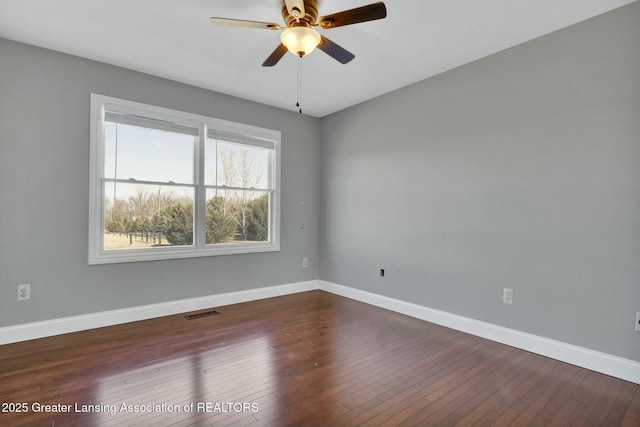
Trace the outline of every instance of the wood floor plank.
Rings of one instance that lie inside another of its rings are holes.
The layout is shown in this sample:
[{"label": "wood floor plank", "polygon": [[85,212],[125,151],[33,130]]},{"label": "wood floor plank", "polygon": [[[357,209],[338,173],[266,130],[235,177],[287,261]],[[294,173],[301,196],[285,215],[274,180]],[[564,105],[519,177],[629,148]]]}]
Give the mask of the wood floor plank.
[{"label": "wood floor plank", "polygon": [[621,424],[621,425],[625,427],[640,426],[640,388],[638,388],[630,405]]},{"label": "wood floor plank", "polygon": [[588,395],[584,393],[596,387],[597,381],[599,377],[590,372],[588,372],[583,382],[576,388],[571,396],[563,402],[561,407],[553,418],[549,421],[549,425],[557,425],[570,426],[579,416],[580,407],[584,402]]},{"label": "wood floor plank", "polygon": [[455,393],[450,393],[449,402],[440,407],[436,412],[430,414],[421,422],[423,425],[438,424],[449,418],[449,414],[455,413],[458,417],[457,423],[465,416],[472,412],[477,406],[487,398],[486,392],[489,390],[489,394],[495,392],[492,388],[502,377],[517,368],[520,363],[527,358],[528,353],[518,350],[512,349],[512,356],[507,359],[508,363],[501,362],[490,366],[479,375],[473,376],[464,386],[459,388]]},{"label": "wood floor plank", "polygon": [[423,425],[424,420],[438,412],[442,408],[451,402],[455,400],[472,386],[471,381],[477,381],[487,377],[500,363],[501,358],[508,355],[513,349],[502,346],[499,350],[495,359],[489,358],[474,364],[472,368],[465,368],[463,372],[452,380],[440,386],[424,397],[429,403],[425,405],[418,411],[399,423],[399,425]]},{"label": "wood floor plank", "polygon": [[571,366],[570,368],[571,374],[562,387],[551,398],[547,403],[529,423],[530,426],[549,425],[552,418],[565,406],[572,403],[571,398],[573,393],[581,384],[587,375],[587,371],[582,369]]},{"label": "wood floor plank", "polygon": [[630,383],[622,383],[622,389],[617,397],[603,422],[604,425],[621,425],[633,401],[634,397],[638,390],[636,386]]},{"label": "wood floor plank", "polygon": [[[640,386],[466,334],[324,292],[312,291],[215,308],[221,314],[187,321],[182,314],[19,343],[0,346],[0,402],[25,402],[30,410],[26,413],[0,412],[1,426],[236,426],[386,426],[407,425],[478,426],[533,425],[594,426],[640,426]],[[93,406],[110,409],[96,412],[32,411],[39,404]],[[121,404],[157,409],[132,411],[122,410]],[[168,405],[180,410],[167,411]]]},{"label": "wood floor plank", "polygon": [[626,382],[611,381],[605,391],[600,393],[599,394],[598,398],[593,407],[586,420],[586,425],[605,425],[604,421],[619,395],[625,383]]},{"label": "wood floor plank", "polygon": [[473,400],[467,401],[462,408],[467,407],[467,409],[462,411],[458,409],[455,411],[460,415],[465,415],[456,423],[455,427],[469,427],[475,425],[480,419],[486,418],[486,414],[492,410],[504,400],[505,395],[515,392],[515,388],[510,388],[509,384],[523,384],[526,380],[531,375],[530,371],[535,370],[542,361],[533,354],[529,354],[523,362],[525,365],[530,367],[530,369],[522,369],[518,366],[515,366],[501,378],[484,388],[475,396]]}]

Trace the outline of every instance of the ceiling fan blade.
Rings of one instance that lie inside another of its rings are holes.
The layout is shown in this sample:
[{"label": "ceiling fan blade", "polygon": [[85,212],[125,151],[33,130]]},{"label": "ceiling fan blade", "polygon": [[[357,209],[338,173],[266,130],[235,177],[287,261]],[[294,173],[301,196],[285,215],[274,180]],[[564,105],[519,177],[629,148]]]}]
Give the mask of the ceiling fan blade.
[{"label": "ceiling fan blade", "polygon": [[297,17],[304,17],[305,15],[304,0],[285,0],[285,3],[288,13],[294,17],[296,17],[295,13],[294,15],[294,10],[297,9],[298,10],[300,15]]},{"label": "ceiling fan blade", "polygon": [[284,44],[280,43],[280,44],[271,54],[264,62],[262,65],[264,67],[268,67],[276,65],[278,62],[284,55],[288,50],[286,46]]},{"label": "ceiling fan blade", "polygon": [[375,3],[352,9],[344,11],[321,17],[318,20],[318,24],[323,28],[327,29],[342,26],[385,18],[387,15],[385,4],[382,2]]},{"label": "ceiling fan blade", "polygon": [[214,17],[210,17],[210,21],[212,24],[219,25],[250,28],[266,29],[277,30],[282,28],[279,24],[275,23],[269,23],[265,22],[253,21],[234,19]]},{"label": "ceiling fan blade", "polygon": [[321,41],[317,48],[321,50],[341,63],[345,64],[349,62],[355,58],[355,55],[348,51],[324,36],[321,36]]}]

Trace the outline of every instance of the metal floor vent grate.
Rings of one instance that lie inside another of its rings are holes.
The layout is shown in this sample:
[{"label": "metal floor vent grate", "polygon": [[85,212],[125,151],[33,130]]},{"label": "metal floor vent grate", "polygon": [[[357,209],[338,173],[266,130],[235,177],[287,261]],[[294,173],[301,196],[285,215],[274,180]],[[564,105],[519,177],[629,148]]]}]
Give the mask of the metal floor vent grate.
[{"label": "metal floor vent grate", "polygon": [[189,315],[185,315],[184,318],[188,320],[198,319],[199,318],[211,316],[220,314],[220,313],[214,310],[209,310],[211,311],[207,311]]}]

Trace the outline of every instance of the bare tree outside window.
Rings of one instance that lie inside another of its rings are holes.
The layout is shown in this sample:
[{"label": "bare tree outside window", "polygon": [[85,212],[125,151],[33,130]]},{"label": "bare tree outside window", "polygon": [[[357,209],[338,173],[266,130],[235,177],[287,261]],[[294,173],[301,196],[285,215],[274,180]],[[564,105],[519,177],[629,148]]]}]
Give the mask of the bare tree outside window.
[{"label": "bare tree outside window", "polygon": [[[207,226],[208,230],[207,239],[207,244],[222,243],[227,243],[235,241],[265,241],[268,235],[268,221],[264,221],[264,204],[268,202],[268,197],[263,190],[258,190],[263,184],[264,165],[260,165],[256,158],[262,154],[260,149],[234,144],[219,142],[217,146],[217,176],[218,188],[212,197],[208,197],[207,214]],[[234,227],[229,226],[233,221]],[[217,228],[217,232],[212,231]]]}]

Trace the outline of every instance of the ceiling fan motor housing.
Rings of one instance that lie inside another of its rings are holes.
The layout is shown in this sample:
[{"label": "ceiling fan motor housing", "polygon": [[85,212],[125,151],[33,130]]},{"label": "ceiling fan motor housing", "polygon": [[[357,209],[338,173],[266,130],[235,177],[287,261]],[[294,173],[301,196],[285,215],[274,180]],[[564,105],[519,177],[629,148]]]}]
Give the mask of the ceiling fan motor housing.
[{"label": "ceiling fan motor housing", "polygon": [[282,11],[282,15],[285,23],[289,26],[312,26],[316,24],[318,16],[318,8],[316,0],[304,0],[304,16],[294,17],[288,10],[285,2],[283,1]]}]

